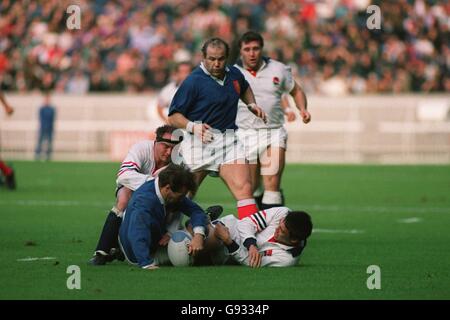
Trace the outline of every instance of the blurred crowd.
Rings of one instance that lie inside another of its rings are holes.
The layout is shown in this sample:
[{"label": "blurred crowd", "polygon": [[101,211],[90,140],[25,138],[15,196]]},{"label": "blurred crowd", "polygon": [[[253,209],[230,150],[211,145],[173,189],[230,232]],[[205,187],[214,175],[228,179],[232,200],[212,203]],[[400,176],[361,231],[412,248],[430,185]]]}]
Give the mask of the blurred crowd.
[{"label": "blurred crowd", "polygon": [[[57,92],[81,94],[88,92],[115,91],[137,92],[158,90],[169,81],[174,64],[183,61],[191,61],[194,66],[201,60],[200,47],[208,37],[219,36],[232,45],[231,64],[237,57],[236,39],[247,30],[252,29],[263,33],[267,55],[290,65],[307,93],[336,94],[423,92],[450,91],[449,69],[450,63],[449,41],[450,7],[448,1],[426,0],[375,1],[363,0],[325,0],[319,1],[297,0],[158,0],[148,1],[140,0],[50,1],[0,0],[0,87],[5,90],[23,91],[52,89]],[[382,18],[380,30],[369,30],[365,24],[369,16],[365,9],[372,4],[380,5]],[[69,30],[65,24],[70,15],[66,10],[72,3],[81,7],[81,30]]]}]

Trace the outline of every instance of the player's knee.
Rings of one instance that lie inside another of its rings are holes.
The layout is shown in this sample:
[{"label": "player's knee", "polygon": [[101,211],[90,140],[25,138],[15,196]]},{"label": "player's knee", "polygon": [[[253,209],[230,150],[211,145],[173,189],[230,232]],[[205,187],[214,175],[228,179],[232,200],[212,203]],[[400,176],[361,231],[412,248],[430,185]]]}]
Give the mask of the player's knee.
[{"label": "player's knee", "polygon": [[242,181],[238,184],[235,185],[235,192],[238,196],[243,197],[251,197],[252,193],[252,185],[250,181],[246,180]]}]

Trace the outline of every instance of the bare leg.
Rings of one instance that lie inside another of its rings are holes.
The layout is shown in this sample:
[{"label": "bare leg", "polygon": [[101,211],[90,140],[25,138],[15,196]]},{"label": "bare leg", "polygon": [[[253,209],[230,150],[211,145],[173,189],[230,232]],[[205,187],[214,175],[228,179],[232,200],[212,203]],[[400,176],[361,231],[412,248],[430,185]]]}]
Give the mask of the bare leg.
[{"label": "bare leg", "polygon": [[240,200],[252,198],[252,189],[250,172],[248,164],[239,164],[231,163],[221,165],[220,170],[220,175],[223,180],[236,200]]},{"label": "bare leg", "polygon": [[278,147],[269,147],[261,158],[265,159],[264,164],[261,169],[262,176],[265,190],[272,191],[279,191],[281,183],[281,177],[284,169],[285,163],[285,149]]}]

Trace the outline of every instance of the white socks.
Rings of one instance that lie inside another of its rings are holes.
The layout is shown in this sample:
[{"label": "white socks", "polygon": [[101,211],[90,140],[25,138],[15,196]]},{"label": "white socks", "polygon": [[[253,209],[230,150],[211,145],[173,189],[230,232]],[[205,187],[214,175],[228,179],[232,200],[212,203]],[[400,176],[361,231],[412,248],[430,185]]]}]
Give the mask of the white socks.
[{"label": "white socks", "polygon": [[281,192],[277,191],[269,191],[265,190],[264,193],[262,200],[262,203],[265,204],[282,204],[282,199]]}]

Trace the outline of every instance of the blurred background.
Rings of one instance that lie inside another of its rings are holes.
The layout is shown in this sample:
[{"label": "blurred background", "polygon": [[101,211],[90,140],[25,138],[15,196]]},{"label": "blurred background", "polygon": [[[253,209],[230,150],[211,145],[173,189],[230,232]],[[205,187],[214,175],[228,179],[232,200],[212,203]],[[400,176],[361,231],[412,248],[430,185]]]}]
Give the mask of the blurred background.
[{"label": "blurred background", "polygon": [[[38,137],[39,109],[45,102],[45,92],[51,92],[50,100],[56,111],[55,129],[52,160],[120,160],[130,144],[149,135],[161,122],[156,112],[156,100],[161,88],[170,81],[176,63],[189,60],[195,67],[201,60],[200,46],[208,37],[219,36],[232,45],[231,64],[238,56],[236,41],[246,30],[253,29],[264,35],[266,55],[290,65],[296,78],[307,94],[313,122],[305,126],[299,120],[286,124],[289,132],[288,162],[450,163],[449,79],[450,53],[449,41],[450,9],[449,1],[417,0],[385,1],[351,0],[295,1],[263,0],[235,0],[75,1],[16,1],[0,0],[0,87],[16,112],[10,117],[0,113],[0,145],[2,157],[6,159],[33,159]],[[66,24],[70,14],[65,11],[73,3],[81,8],[81,29],[69,30]],[[366,11],[369,5],[378,5],[381,12],[381,29],[368,30],[366,23],[371,14]]]}]

